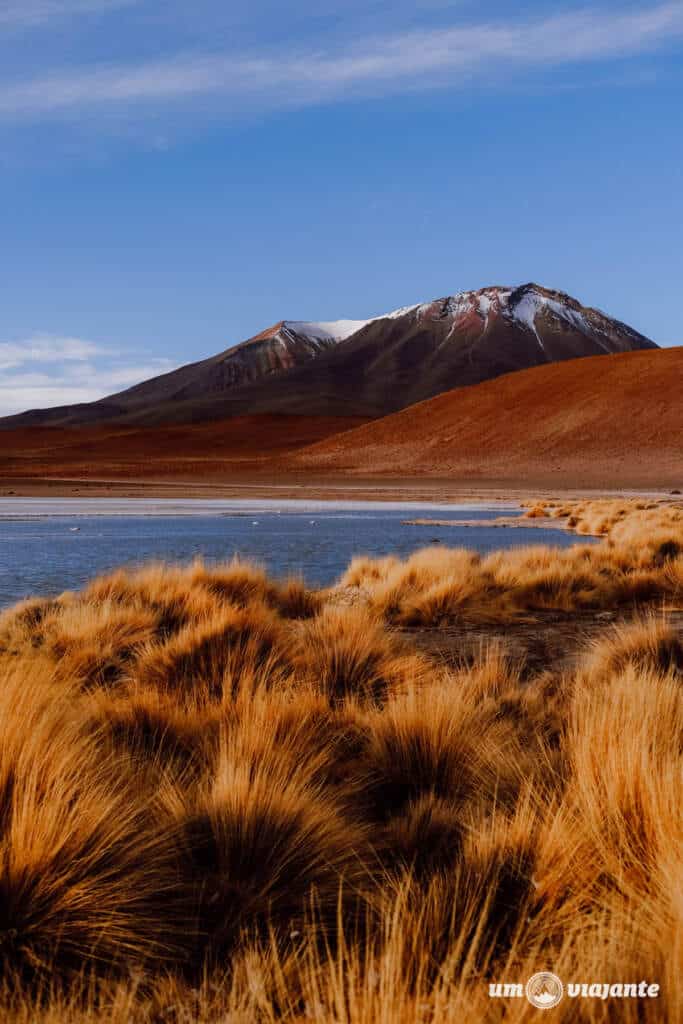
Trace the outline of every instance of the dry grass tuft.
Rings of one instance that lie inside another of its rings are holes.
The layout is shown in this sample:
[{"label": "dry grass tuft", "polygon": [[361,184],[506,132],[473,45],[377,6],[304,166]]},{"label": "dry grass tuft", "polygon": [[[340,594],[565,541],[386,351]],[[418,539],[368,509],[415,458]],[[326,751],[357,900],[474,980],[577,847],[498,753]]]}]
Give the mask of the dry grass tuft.
[{"label": "dry grass tuft", "polygon": [[183,946],[183,916],[187,906],[178,883],[178,847],[171,829],[160,827],[158,809],[137,790],[135,769],[129,759],[108,753],[77,712],[76,695],[40,680],[29,682],[21,675],[6,677],[0,698],[0,958],[7,978],[65,977],[86,967],[128,971],[152,959],[159,964],[176,959]]},{"label": "dry grass tuft", "polygon": [[527,510],[524,514],[525,518],[535,519],[538,518],[547,518],[549,514],[546,507],[543,503],[540,503],[527,509]]},{"label": "dry grass tuft", "polygon": [[591,654],[587,660],[586,670],[592,679],[611,680],[630,666],[642,671],[683,676],[683,640],[676,629],[663,618],[651,614],[624,625],[618,625],[594,644]]},{"label": "dry grass tuft", "polygon": [[282,745],[265,735],[260,721],[236,730],[227,730],[222,737],[216,763],[195,808],[190,808],[185,826],[192,857],[193,874],[197,884],[197,899],[200,929],[207,943],[207,955],[212,959],[229,953],[243,932],[266,937],[274,930],[284,938],[303,928],[305,912],[313,900],[323,919],[334,918],[342,886],[354,893],[360,872],[359,854],[366,847],[361,827],[342,812],[330,791],[323,795],[315,775],[325,751],[308,761],[288,745]]},{"label": "dry grass tuft", "polygon": [[142,651],[130,671],[138,685],[163,692],[202,693],[213,699],[219,699],[245,685],[247,678],[264,680],[284,663],[280,652],[283,642],[283,629],[279,619],[266,607],[256,604],[246,608],[226,606],[212,615],[186,626],[167,640],[150,644]]},{"label": "dry grass tuft", "polygon": [[646,607],[665,602],[674,608],[683,604],[683,506],[653,502],[597,502],[562,506],[547,502],[531,508],[527,515],[559,513],[576,532],[604,536],[603,544],[575,546],[567,549],[532,546],[497,552],[482,558],[469,551],[425,548],[402,562],[395,559],[355,560],[339,582],[340,587],[357,591],[360,600],[389,623],[405,626],[426,627],[454,623],[504,623],[531,613],[589,611],[627,607]]},{"label": "dry grass tuft", "polygon": [[362,702],[383,703],[389,694],[398,692],[424,679],[430,669],[425,661],[410,651],[399,639],[388,634],[377,619],[364,608],[329,607],[324,609],[318,616],[302,625],[296,636],[291,657],[295,673],[302,682],[334,704],[353,698]]}]

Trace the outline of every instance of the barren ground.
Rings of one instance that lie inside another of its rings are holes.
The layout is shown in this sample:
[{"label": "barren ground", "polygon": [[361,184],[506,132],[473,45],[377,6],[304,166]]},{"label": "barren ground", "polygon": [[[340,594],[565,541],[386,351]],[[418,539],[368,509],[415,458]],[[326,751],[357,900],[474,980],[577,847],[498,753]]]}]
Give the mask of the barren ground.
[{"label": "barren ground", "polygon": [[480,385],[453,391],[371,423],[349,417],[270,415],[242,416],[215,422],[147,428],[119,427],[43,428],[0,431],[0,495],[70,496],[161,496],[232,497],[301,496],[331,499],[345,497],[453,501],[526,495],[664,492],[683,489],[683,420],[680,393],[683,376],[683,347],[577,360],[514,373]]}]

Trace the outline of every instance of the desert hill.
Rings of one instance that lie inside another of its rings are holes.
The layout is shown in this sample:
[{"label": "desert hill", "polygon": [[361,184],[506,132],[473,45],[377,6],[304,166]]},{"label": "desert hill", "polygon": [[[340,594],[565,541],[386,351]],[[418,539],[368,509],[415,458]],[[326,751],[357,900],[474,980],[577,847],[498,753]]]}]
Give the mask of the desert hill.
[{"label": "desert hill", "polygon": [[31,427],[4,431],[0,436],[0,494],[15,493],[30,482],[71,480],[91,485],[93,481],[134,481],[141,484],[175,481],[209,486],[239,477],[256,474],[275,459],[367,421],[349,418],[256,415],[237,417],[206,423],[141,427],[126,425],[85,425],[77,427]]},{"label": "desert hill", "polygon": [[373,319],[322,322],[282,321],[251,339],[210,358],[180,368],[94,403],[28,412],[0,421],[2,429],[36,426],[94,426],[105,423],[144,427],[170,423],[195,423],[246,415],[275,414],[373,418],[382,416],[455,387],[470,385],[531,366],[584,357],[657,347],[654,343],[631,328],[561,293],[530,284],[515,288],[492,287],[407,307]]},{"label": "desert hill", "polygon": [[290,469],[334,476],[343,475],[440,478],[475,482],[479,480],[576,487],[683,487],[683,347],[614,355],[611,359],[586,358],[514,373],[468,388],[453,390],[395,414],[307,447],[289,457]]}]

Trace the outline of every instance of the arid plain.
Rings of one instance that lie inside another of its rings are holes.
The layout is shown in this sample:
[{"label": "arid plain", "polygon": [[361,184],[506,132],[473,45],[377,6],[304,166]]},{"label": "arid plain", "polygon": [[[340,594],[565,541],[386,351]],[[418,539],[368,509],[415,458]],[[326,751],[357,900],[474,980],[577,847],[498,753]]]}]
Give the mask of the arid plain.
[{"label": "arid plain", "polygon": [[66,495],[81,493],[108,495],[233,495],[384,496],[451,497],[548,492],[663,491],[683,487],[683,413],[679,397],[683,374],[683,347],[574,360],[537,367],[443,394],[373,422],[356,417],[305,416],[269,413],[206,422],[137,427],[119,423],[74,427],[39,427],[0,430],[0,493]]}]

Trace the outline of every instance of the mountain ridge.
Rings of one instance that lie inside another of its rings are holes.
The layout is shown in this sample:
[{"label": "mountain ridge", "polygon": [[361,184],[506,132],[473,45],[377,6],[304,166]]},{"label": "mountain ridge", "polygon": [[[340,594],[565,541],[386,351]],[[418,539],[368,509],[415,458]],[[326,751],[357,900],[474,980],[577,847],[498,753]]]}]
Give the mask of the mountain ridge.
[{"label": "mountain ridge", "polygon": [[282,320],[256,335],[209,358],[193,362],[92,403],[27,412],[0,420],[0,428],[51,424],[66,426],[118,420],[142,425],[196,421],[257,413],[379,417],[458,386],[470,385],[530,366],[586,356],[658,347],[655,343],[624,323],[582,303],[563,292],[531,283],[515,287],[491,286],[408,306],[365,320],[311,321]]}]

